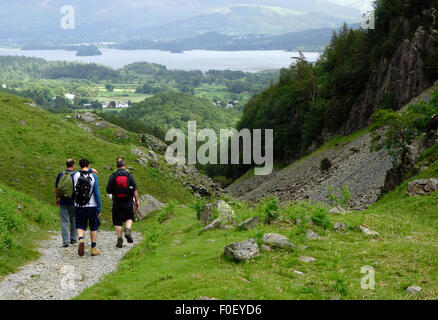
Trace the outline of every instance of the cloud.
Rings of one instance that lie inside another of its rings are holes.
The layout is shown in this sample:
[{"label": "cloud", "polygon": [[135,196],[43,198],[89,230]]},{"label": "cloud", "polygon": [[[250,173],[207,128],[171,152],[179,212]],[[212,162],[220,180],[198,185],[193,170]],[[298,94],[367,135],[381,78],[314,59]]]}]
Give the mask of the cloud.
[{"label": "cloud", "polygon": [[132,7],[136,7],[141,8],[145,7],[152,8],[168,7],[183,6],[193,5],[194,3],[198,3],[198,1],[188,0],[166,0],[168,1],[162,0],[133,0],[129,1],[129,3]]},{"label": "cloud", "polygon": [[372,5],[374,1],[375,0],[320,0],[320,2],[331,2],[336,4],[354,8],[364,11],[370,10],[373,8]]}]

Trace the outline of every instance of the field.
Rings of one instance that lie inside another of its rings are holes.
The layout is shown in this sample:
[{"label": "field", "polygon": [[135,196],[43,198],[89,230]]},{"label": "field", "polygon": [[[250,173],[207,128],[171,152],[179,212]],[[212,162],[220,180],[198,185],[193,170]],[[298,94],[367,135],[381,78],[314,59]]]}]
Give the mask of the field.
[{"label": "field", "polygon": [[[196,219],[196,211],[177,207],[175,215],[161,225],[155,215],[133,227],[144,234],[145,240],[124,258],[118,271],[108,276],[100,283],[81,294],[78,299],[195,299],[203,295],[223,299],[405,299],[436,299],[438,295],[438,248],[435,240],[438,235],[438,192],[429,197],[406,197],[405,192],[406,183],[396,191],[388,195],[366,211],[350,213],[346,216],[323,214],[318,206],[305,204],[295,204],[281,209],[282,220],[270,225],[260,225],[251,231],[221,230],[200,233],[202,226]],[[231,242],[254,238],[260,242],[261,235],[268,232],[275,232],[288,236],[297,247],[293,252],[281,251],[263,252],[260,257],[248,262],[239,263],[228,260],[223,254],[224,247]],[[328,225],[294,225],[293,220],[307,215],[327,218]],[[361,282],[366,273],[361,273],[362,267],[372,267],[375,273],[375,289],[362,289]],[[258,215],[263,209],[251,209],[241,204],[235,204],[235,211],[240,220],[252,215]],[[362,224],[380,233],[377,237],[363,235],[359,228]],[[313,230],[321,236],[321,240],[310,240],[304,237],[306,228]],[[406,292],[406,287],[417,285],[423,288],[422,294],[415,295]],[[344,222],[348,229],[344,232],[333,232],[334,222]],[[436,162],[429,171],[421,173],[421,177],[435,176],[438,172],[438,165]],[[316,258],[314,262],[306,263],[299,260],[299,256],[310,256]]]}]

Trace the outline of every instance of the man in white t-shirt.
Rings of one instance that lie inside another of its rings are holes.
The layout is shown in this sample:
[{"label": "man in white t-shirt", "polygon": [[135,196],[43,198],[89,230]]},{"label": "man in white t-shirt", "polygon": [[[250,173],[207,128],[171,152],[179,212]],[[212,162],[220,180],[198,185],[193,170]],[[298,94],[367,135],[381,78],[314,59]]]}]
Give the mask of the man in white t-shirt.
[{"label": "man in white t-shirt", "polygon": [[83,256],[85,253],[85,246],[84,237],[88,226],[90,227],[91,249],[91,255],[94,256],[101,255],[96,245],[97,241],[97,232],[100,225],[100,219],[102,208],[101,199],[98,179],[96,174],[89,172],[89,161],[86,159],[81,159],[79,163],[81,170],[73,176],[75,195],[75,207],[76,225],[79,241],[78,252],[79,256]]}]

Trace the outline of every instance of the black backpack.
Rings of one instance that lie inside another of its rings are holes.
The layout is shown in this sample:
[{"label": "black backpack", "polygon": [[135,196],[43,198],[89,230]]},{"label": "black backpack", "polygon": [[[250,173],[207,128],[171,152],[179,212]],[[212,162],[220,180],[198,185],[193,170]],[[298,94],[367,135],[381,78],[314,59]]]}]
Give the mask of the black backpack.
[{"label": "black backpack", "polygon": [[92,191],[91,186],[92,179],[89,173],[85,171],[81,171],[75,189],[75,202],[78,206],[79,207],[83,207],[89,204],[92,195]]}]

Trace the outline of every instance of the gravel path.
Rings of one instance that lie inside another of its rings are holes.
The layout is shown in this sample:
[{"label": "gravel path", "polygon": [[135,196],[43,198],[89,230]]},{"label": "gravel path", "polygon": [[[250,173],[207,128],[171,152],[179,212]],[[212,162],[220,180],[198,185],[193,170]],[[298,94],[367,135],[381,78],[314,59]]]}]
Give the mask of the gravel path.
[{"label": "gravel path", "polygon": [[40,248],[41,256],[38,260],[20,268],[17,273],[6,276],[0,283],[0,300],[64,300],[73,298],[84,290],[100,281],[103,276],[116,270],[120,260],[135,244],[141,242],[141,234],[133,232],[134,244],[128,244],[125,239],[123,249],[115,248],[116,237],[114,232],[100,231],[98,235],[98,247],[102,254],[95,257],[90,257],[90,241],[88,232],[85,240],[86,246],[85,256],[79,257],[77,253],[77,245],[73,245],[67,248],[62,248],[62,242],[60,233],[56,233],[48,240],[41,242]]}]

